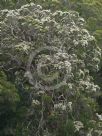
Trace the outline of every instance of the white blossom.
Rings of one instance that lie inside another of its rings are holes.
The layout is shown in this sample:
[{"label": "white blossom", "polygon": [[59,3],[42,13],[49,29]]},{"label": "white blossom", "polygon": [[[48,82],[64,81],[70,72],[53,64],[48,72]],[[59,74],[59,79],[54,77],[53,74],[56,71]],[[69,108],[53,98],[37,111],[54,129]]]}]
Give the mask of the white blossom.
[{"label": "white blossom", "polygon": [[74,121],[74,125],[77,132],[78,131],[82,128],[84,128],[84,126],[82,122],[78,121]]}]

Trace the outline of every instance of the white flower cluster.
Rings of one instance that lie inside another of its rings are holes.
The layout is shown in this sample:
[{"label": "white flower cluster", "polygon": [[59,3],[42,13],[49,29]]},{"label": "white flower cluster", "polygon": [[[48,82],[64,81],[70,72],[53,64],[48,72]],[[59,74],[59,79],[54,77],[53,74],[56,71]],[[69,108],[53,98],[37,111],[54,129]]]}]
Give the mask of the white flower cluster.
[{"label": "white flower cluster", "polygon": [[82,122],[78,121],[74,121],[74,125],[77,132],[78,131],[82,128],[84,128],[84,126]]},{"label": "white flower cluster", "polygon": [[66,104],[60,103],[56,104],[54,104],[54,109],[57,110],[65,111],[66,109]]},{"label": "white flower cluster", "polygon": [[64,53],[60,51],[61,52],[59,52],[54,55],[55,65],[54,64],[55,68],[56,68],[60,70],[62,69],[66,69],[64,70],[68,73],[66,74],[71,73],[71,68],[72,70],[71,64],[70,60],[71,61],[70,55],[69,55],[66,53]]},{"label": "white flower cluster", "polygon": [[91,93],[89,92],[97,93],[99,90],[100,89],[98,85],[94,85],[94,83],[87,81],[80,81],[80,86],[82,86],[85,90],[86,92]]},{"label": "white flower cluster", "polygon": [[37,100],[33,100],[32,103],[32,105],[40,105],[40,102]]}]

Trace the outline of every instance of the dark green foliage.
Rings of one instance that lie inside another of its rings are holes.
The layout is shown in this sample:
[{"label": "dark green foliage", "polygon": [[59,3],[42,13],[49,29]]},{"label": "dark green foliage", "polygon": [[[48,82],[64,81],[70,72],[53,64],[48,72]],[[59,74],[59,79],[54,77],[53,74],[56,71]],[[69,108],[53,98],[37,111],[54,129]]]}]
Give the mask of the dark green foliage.
[{"label": "dark green foliage", "polygon": [[15,122],[16,118],[15,114],[17,106],[18,102],[19,104],[20,99],[16,88],[15,89],[15,85],[6,80],[8,79],[7,78],[3,71],[0,71],[0,136],[3,136],[9,134],[13,135],[14,131],[13,133],[14,129],[13,131],[14,124],[17,122]]}]

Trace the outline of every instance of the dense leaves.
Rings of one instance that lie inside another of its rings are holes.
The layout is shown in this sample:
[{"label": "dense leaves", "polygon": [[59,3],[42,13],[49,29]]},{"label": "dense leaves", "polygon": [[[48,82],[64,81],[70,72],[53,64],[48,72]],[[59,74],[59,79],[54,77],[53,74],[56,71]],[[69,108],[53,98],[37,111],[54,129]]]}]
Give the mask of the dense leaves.
[{"label": "dense leaves", "polygon": [[[0,1],[3,10],[0,11],[0,36],[1,40],[0,47],[0,103],[0,123],[0,134],[5,136],[9,135],[26,136],[47,136],[80,136],[84,135],[87,136],[102,135],[102,129],[101,100],[100,81],[101,83],[100,71],[101,49],[97,45],[95,38],[89,34],[89,32],[84,28],[86,27],[84,19],[80,17],[78,13],[74,11],[66,11],[68,5],[68,9],[74,9],[79,11],[82,16],[86,18],[87,22],[87,28],[97,37],[99,45],[101,42],[101,24],[97,25],[101,19],[101,13],[100,18],[97,13],[90,6],[98,3],[94,2],[91,4],[89,2],[80,1],[80,3],[76,1],[60,1],[56,0],[52,1],[34,1],[43,6],[32,3],[23,6],[19,8],[22,5],[31,1],[8,1],[5,3],[4,1]],[[89,14],[86,13],[86,7],[89,8]],[[10,10],[7,9],[17,8],[18,9]],[[55,9],[62,9],[63,11],[57,10]],[[95,18],[99,18],[99,21]],[[97,73],[99,73],[97,77]]]}]

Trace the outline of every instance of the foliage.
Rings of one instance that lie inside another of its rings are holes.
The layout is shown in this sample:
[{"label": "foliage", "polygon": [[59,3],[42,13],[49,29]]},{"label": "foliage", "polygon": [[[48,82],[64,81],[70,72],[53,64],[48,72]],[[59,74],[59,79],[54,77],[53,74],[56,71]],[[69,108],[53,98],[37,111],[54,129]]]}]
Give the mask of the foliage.
[{"label": "foliage", "polygon": [[[95,99],[100,95],[99,86],[95,84],[91,73],[96,73],[99,69],[99,65],[101,56],[101,52],[100,48],[96,45],[96,41],[94,37],[90,35],[86,29],[84,24],[85,22],[83,18],[81,18],[77,12],[73,11],[66,12],[58,11],[53,12],[49,10],[43,10],[41,6],[31,3],[21,7],[20,9],[12,10],[0,10],[0,21],[1,32],[0,30],[1,42],[0,48],[1,54],[1,60],[0,65],[2,70],[5,71],[8,76],[8,80],[11,80],[18,90],[20,96],[21,96],[21,102],[25,102],[24,104],[24,109],[23,113],[25,116],[20,124],[19,118],[16,122],[15,128],[14,135],[26,135],[32,136],[34,133],[36,136],[40,135],[48,136],[71,136],[92,135],[97,132],[101,131],[101,125],[100,118],[97,117],[98,113],[98,105]],[[56,46],[57,51],[53,51],[49,53],[46,49],[39,53],[36,57],[31,64],[30,69],[34,78],[32,82],[30,72],[26,70],[27,62],[29,59],[29,55],[34,51],[41,49],[46,46],[49,48],[55,49]],[[64,75],[67,75],[66,83],[59,88],[49,89],[52,84],[56,85],[62,80]],[[49,64],[52,69],[53,66],[53,71],[46,76],[46,68]],[[48,89],[39,86],[39,80],[41,80],[40,83],[46,85]],[[43,74],[39,72],[39,68],[44,67]],[[26,93],[28,97],[21,94],[22,90]],[[22,105],[20,110],[19,109],[19,114],[22,113]],[[50,81],[51,77],[55,80]],[[39,78],[39,75],[44,76]],[[12,91],[15,89],[11,89]],[[26,100],[22,100],[24,98]]]},{"label": "foliage", "polygon": [[12,130],[14,126],[12,125],[15,125],[11,123],[14,122],[15,122],[14,113],[15,115],[16,107],[20,99],[19,100],[19,96],[15,87],[14,84],[13,84],[8,81],[7,82],[7,78],[3,71],[0,71],[0,123],[1,121],[0,126],[0,135],[4,135],[9,134],[7,133],[13,134],[13,130]]}]

